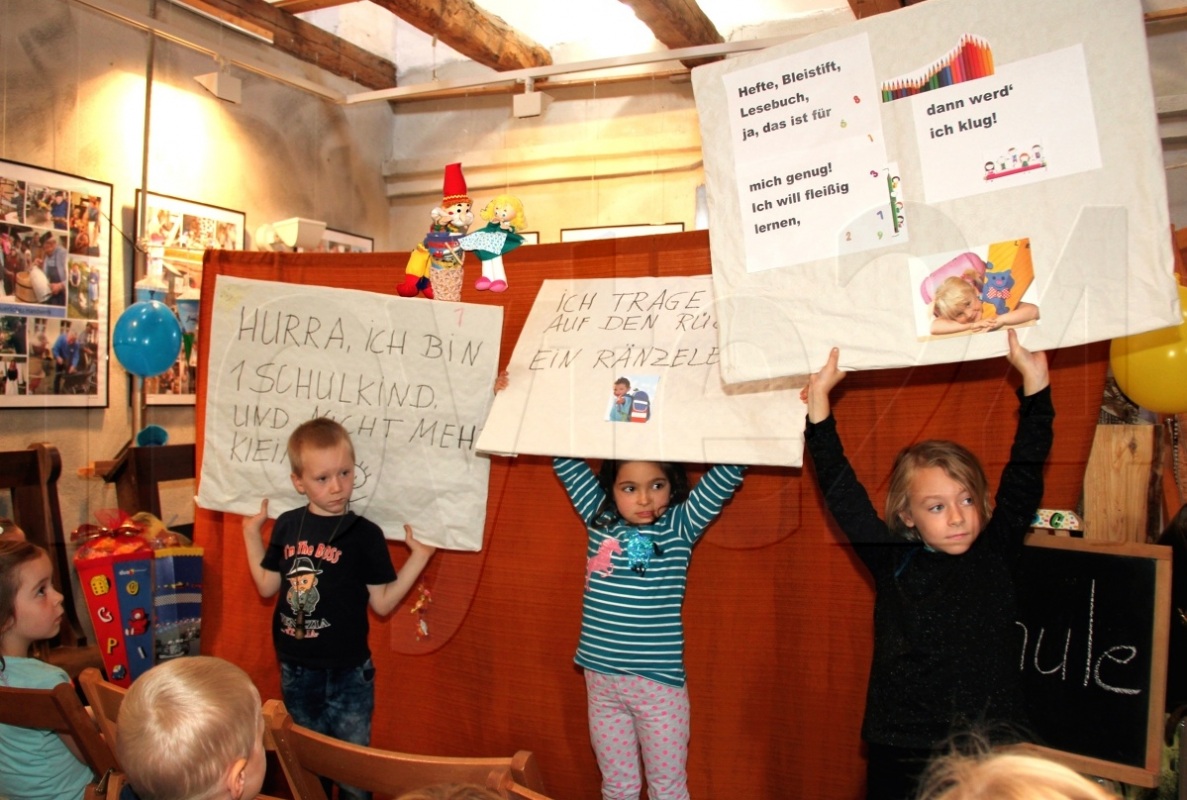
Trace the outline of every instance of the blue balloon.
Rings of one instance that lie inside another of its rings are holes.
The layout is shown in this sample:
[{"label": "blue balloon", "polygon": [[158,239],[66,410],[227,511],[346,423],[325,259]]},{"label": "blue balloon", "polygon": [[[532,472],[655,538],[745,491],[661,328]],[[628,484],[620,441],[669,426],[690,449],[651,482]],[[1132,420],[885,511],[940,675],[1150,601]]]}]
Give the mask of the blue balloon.
[{"label": "blue balloon", "polygon": [[116,357],[128,372],[139,377],[152,377],[165,373],[177,359],[182,343],[182,330],[180,322],[170,308],[158,300],[135,302],[126,308],[117,321],[113,333],[113,347]]}]

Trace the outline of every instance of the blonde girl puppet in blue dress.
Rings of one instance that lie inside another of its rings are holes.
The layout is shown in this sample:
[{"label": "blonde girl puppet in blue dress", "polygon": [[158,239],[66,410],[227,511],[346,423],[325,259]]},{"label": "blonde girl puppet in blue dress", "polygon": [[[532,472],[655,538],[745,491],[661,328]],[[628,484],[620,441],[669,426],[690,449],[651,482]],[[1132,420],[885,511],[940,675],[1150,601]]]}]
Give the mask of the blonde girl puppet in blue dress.
[{"label": "blonde girl puppet in blue dress", "polygon": [[508,285],[502,260],[502,256],[520,246],[525,239],[516,232],[526,227],[526,219],[521,201],[510,194],[500,194],[489,202],[480,213],[480,217],[488,222],[483,228],[460,238],[459,243],[464,250],[475,252],[481,262],[482,275],[474,284],[478,291],[504,292]]}]

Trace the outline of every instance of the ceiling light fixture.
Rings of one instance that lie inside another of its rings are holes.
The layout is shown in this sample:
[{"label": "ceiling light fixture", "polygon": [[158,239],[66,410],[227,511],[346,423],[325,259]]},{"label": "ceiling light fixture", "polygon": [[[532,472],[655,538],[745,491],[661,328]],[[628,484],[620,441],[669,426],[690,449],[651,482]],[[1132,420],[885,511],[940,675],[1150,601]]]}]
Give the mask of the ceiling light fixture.
[{"label": "ceiling light fixture", "polygon": [[242,81],[229,74],[226,63],[222,58],[215,58],[219,68],[216,71],[195,76],[195,80],[201,84],[204,88],[216,97],[225,101],[237,104],[241,102],[242,88]]},{"label": "ceiling light fixture", "polygon": [[513,116],[519,119],[540,116],[552,99],[549,95],[534,90],[534,79],[531,75],[524,80],[525,89],[524,93],[513,95]]},{"label": "ceiling light fixture", "polygon": [[327,226],[327,222],[296,217],[261,225],[257,230],[253,244],[258,251],[283,251],[292,252],[298,250],[311,251],[318,247]]}]

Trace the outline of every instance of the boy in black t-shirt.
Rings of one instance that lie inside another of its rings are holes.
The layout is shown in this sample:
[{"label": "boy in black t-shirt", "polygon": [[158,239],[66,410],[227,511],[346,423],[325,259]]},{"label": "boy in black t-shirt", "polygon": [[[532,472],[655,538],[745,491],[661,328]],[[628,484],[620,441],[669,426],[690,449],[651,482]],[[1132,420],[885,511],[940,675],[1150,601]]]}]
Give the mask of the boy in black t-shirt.
[{"label": "boy in black t-shirt", "polygon": [[[354,485],[355,455],[348,433],[338,422],[320,417],[299,425],[290,436],[288,450],[294,488],[310,500],[306,506],[285,512],[276,520],[266,552],[260,531],[267,516],[267,498],[257,514],[245,520],[244,535],[251,574],[262,597],[275,597],[286,584],[285,594],[278,600],[273,617],[273,640],[280,664],[282,696],[296,723],[339,739],[368,746],[374,702],[374,670],[368,645],[368,606],[381,616],[390,613],[418,579],[435,548],[416,540],[410,525],[405,525],[405,542],[412,553],[397,578],[381,528],[348,509]],[[366,792],[340,785],[341,797],[367,797]]]}]

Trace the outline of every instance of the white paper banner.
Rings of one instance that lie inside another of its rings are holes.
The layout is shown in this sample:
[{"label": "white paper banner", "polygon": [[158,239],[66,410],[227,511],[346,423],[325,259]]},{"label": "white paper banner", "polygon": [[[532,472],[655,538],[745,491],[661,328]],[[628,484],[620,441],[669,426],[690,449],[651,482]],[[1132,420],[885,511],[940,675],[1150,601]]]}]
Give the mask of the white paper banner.
[{"label": "white paper banner", "polygon": [[482,452],[714,463],[732,463],[801,466],[805,407],[799,398],[799,383],[785,380],[726,386],[721,382],[712,283],[708,275],[693,277],[544,281],[516,345],[508,369],[511,385],[498,395],[477,445]]},{"label": "white paper banner", "polygon": [[973,326],[932,337],[928,320],[956,314],[913,274],[913,264],[950,261],[991,248],[1026,250],[1027,288],[991,287],[984,272],[1008,285],[1002,264],[981,263],[979,273],[956,273],[981,294],[982,323],[1025,299],[1020,338],[1032,350],[1074,346],[1180,324],[1181,318],[1173,267],[1167,199],[1141,4],[1136,0],[1064,0],[1034,4],[1020,0],[931,0],[761,51],[699,67],[692,71],[704,151],[715,289],[721,326],[723,378],[729,383],[808,374],[822,366],[832,345],[840,346],[843,368],[873,369],[996,357],[1008,350],[1005,331]]},{"label": "white paper banner", "polygon": [[502,308],[411,299],[359,291],[218,276],[216,285],[209,356],[204,451],[198,501],[203,508],[248,515],[258,512],[261,498],[268,497],[270,516],[304,504],[292,485],[285,446],[291,430],[307,419],[323,415],[340,421],[351,435],[356,455],[356,477],[351,509],[379,524],[389,539],[403,539],[403,523],[410,523],[425,542],[452,549],[481,549],[490,461],[474,448],[490,404],[499,355]]}]

